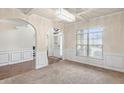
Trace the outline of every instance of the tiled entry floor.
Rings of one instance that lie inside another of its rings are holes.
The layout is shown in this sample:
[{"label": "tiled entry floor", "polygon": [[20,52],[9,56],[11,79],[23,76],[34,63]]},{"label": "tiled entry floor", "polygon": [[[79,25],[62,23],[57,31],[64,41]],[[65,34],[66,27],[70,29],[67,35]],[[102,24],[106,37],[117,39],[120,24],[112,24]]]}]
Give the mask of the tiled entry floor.
[{"label": "tiled entry floor", "polygon": [[48,63],[51,64],[59,62],[59,61],[63,59],[55,57],[54,56],[50,56],[49,58],[48,56]]}]

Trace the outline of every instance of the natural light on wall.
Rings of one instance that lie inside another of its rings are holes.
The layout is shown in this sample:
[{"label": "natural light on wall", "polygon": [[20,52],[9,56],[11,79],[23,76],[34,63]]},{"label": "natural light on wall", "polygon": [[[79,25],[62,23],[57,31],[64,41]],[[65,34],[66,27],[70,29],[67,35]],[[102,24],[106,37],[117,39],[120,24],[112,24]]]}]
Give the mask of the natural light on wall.
[{"label": "natural light on wall", "polygon": [[56,10],[56,16],[62,20],[64,20],[70,22],[74,22],[75,20],[75,16],[64,9],[62,8],[60,8]]}]

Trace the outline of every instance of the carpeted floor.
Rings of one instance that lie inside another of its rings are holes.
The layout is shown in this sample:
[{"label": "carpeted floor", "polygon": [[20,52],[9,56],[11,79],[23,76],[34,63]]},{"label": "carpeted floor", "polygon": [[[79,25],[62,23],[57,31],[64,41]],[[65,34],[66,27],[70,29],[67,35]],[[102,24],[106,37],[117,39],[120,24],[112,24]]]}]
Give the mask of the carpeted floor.
[{"label": "carpeted floor", "polygon": [[65,60],[61,60],[61,61],[50,65],[41,69],[37,70],[35,70],[18,75],[7,79],[1,80],[0,83],[15,84],[25,83],[32,84],[36,83],[45,84],[101,84],[99,83],[103,84],[120,83],[124,83],[124,73],[117,72],[103,69],[87,65],[86,65],[79,63],[74,62]]}]

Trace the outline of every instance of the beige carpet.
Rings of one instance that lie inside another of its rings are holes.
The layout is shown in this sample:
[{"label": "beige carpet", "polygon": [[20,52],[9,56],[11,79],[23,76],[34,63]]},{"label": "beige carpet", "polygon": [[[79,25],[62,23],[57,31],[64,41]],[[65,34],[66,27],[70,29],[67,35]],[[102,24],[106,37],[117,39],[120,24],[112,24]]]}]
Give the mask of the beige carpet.
[{"label": "beige carpet", "polygon": [[0,83],[8,83],[12,84],[23,83],[29,83],[34,84],[32,83],[49,84],[87,84],[91,83],[89,84],[108,83],[124,83],[124,73],[114,72],[115,71],[106,70],[99,68],[87,65],[84,65],[79,63],[68,61],[63,61],[61,60],[60,62],[52,64],[48,66],[38,70],[35,70],[18,75],[7,79],[1,80]]}]

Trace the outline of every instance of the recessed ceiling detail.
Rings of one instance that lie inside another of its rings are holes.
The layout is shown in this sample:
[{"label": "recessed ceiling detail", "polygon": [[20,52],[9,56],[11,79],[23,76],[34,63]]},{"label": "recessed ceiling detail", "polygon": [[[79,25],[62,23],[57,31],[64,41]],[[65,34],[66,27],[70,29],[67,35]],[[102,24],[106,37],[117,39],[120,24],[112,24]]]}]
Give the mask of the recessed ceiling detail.
[{"label": "recessed ceiling detail", "polygon": [[[76,21],[88,20],[94,18],[110,14],[122,11],[124,11],[124,8],[65,8],[63,9],[67,11],[76,17]],[[43,17],[45,17],[54,21],[60,22],[64,22],[66,21],[62,20],[56,16],[56,9],[59,9],[57,8],[19,8],[19,10],[20,10],[25,14],[35,14],[39,15]]]},{"label": "recessed ceiling detail", "polygon": [[75,16],[73,14],[62,8],[60,8],[56,10],[56,16],[62,20],[69,22],[75,22]]},{"label": "recessed ceiling detail", "polygon": [[34,8],[18,8],[19,10],[25,14],[27,14]]}]

